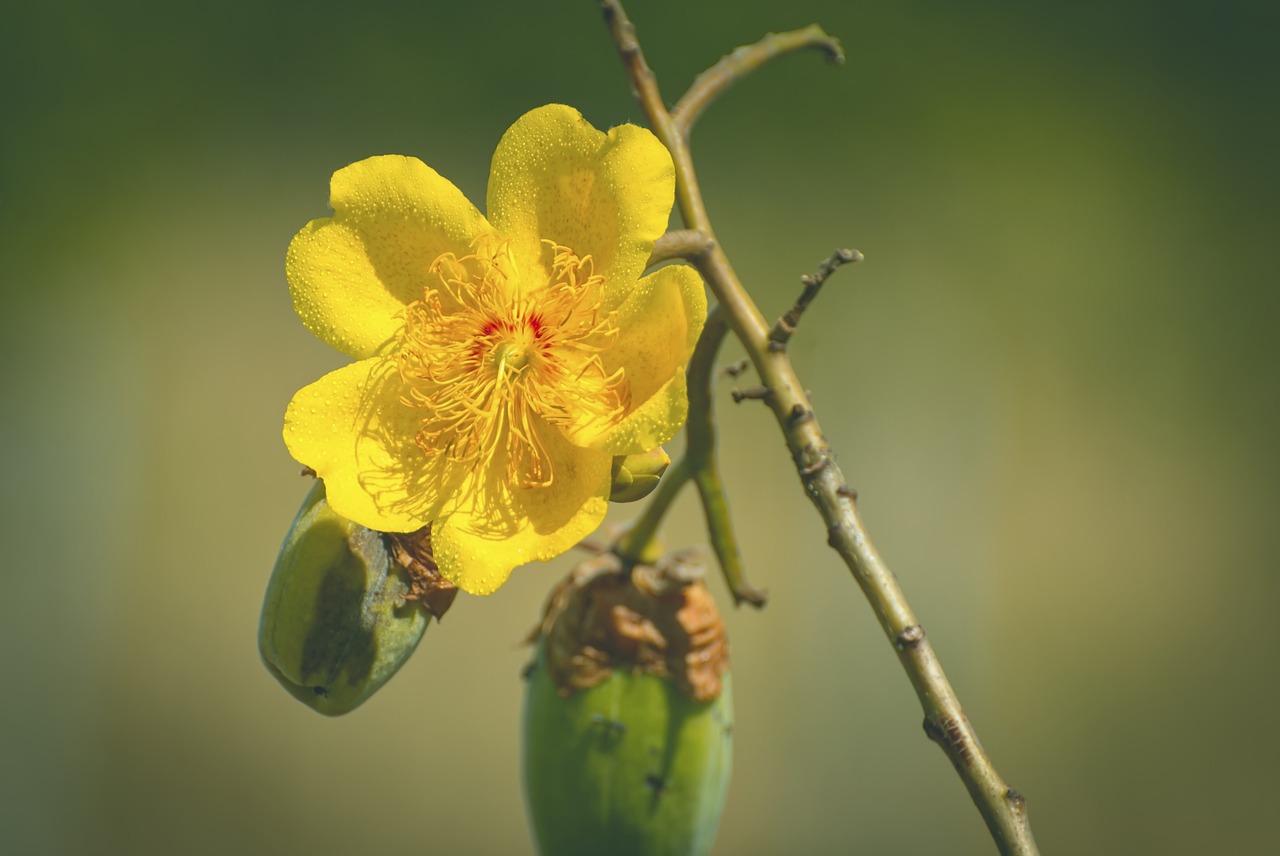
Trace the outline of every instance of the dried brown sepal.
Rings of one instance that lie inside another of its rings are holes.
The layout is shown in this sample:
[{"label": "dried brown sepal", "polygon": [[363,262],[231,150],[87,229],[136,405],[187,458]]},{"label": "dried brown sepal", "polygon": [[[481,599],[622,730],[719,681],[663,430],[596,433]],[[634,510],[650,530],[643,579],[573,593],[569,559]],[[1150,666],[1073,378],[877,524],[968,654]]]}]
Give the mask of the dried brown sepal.
[{"label": "dried brown sepal", "polygon": [[729,646],[724,626],[710,593],[700,579],[706,564],[702,550],[672,553],[653,565],[636,565],[627,574],[619,557],[609,552],[582,562],[549,596],[541,624],[532,637],[545,637],[549,673],[562,696],[603,683],[616,668],[651,674],[669,680],[687,696],[697,701],[710,701],[720,696],[722,676],[729,668]]},{"label": "dried brown sepal", "polygon": [[405,601],[417,603],[439,621],[452,605],[458,592],[457,587],[441,575],[434,560],[431,547],[430,525],[411,533],[388,533],[386,536],[397,564],[404,570],[409,589],[404,596]]}]

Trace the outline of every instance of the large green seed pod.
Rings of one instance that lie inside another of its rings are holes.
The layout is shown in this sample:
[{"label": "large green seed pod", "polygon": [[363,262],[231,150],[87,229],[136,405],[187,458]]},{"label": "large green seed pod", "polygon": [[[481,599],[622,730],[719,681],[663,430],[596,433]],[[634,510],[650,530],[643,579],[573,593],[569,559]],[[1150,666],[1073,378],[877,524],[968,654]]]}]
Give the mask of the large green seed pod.
[{"label": "large green seed pod", "polygon": [[411,588],[386,536],[360,526],[334,512],[327,503],[322,481],[317,480],[301,507],[283,543],[265,594],[259,629],[259,649],[265,665],[287,691],[318,712],[334,717],[355,709],[387,682],[415,650],[428,624],[428,615],[417,604],[405,602]]},{"label": "large green seed pod", "polygon": [[664,568],[637,568],[628,579],[607,557],[600,565],[582,567],[554,594],[538,638],[536,657],[529,674],[524,716],[523,766],[526,800],[538,849],[545,856],[705,856],[712,847],[725,801],[731,769],[732,706],[723,625],[702,583],[671,578]]}]

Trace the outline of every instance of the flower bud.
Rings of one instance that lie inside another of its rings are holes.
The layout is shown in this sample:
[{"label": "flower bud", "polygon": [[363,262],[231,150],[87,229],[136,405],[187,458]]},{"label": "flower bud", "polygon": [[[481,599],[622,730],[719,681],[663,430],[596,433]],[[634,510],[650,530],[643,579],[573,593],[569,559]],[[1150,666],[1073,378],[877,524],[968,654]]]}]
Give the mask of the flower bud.
[{"label": "flower bud", "polygon": [[612,484],[610,501],[623,503],[641,500],[654,490],[670,463],[670,458],[662,447],[658,447],[646,453],[614,457],[612,468]]},{"label": "flower bud", "polygon": [[727,641],[716,607],[700,580],[700,564],[672,556],[655,566],[636,566],[628,576],[614,555],[606,554],[581,565],[552,595],[536,640],[536,658],[529,672],[524,714],[523,767],[526,801],[540,854],[609,854],[613,856],[705,856],[712,847],[726,796],[731,766],[732,714]]},{"label": "flower bud", "polygon": [[259,628],[259,649],[266,668],[292,695],[322,714],[336,716],[352,711],[387,682],[415,650],[425,631],[431,609],[410,568],[395,557],[405,550],[392,537],[364,528],[334,512],[326,500],[323,482],[317,480],[301,507],[283,543],[266,590]]}]

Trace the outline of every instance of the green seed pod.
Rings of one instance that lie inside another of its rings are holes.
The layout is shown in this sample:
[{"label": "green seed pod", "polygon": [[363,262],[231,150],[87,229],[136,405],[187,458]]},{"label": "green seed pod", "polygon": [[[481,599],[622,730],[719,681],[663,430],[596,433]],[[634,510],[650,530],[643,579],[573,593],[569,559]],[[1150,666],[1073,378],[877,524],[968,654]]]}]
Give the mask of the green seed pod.
[{"label": "green seed pod", "polygon": [[654,567],[638,566],[628,579],[609,555],[579,568],[552,597],[537,642],[536,658],[528,676],[524,716],[523,767],[526,801],[539,852],[547,856],[606,855],[613,856],[705,856],[712,847],[727,793],[731,764],[732,706],[724,628],[704,585]]},{"label": "green seed pod", "polygon": [[385,535],[360,526],[334,512],[326,501],[323,482],[317,480],[301,507],[283,543],[265,594],[259,629],[259,651],[269,672],[294,696],[320,713],[335,717],[355,709],[393,676],[416,648],[425,631],[429,615],[415,604],[405,602],[411,589]]},{"label": "green seed pod", "polygon": [[657,486],[661,477],[670,464],[670,458],[662,447],[657,447],[649,452],[640,454],[613,457],[612,482],[610,501],[622,503],[640,500],[650,494]]}]

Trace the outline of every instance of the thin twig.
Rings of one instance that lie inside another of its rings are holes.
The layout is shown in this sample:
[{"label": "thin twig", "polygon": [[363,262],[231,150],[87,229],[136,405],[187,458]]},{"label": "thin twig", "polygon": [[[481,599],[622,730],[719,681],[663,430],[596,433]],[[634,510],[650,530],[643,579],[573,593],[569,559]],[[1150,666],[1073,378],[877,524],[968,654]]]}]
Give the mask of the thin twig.
[{"label": "thin twig", "polygon": [[711,541],[727,585],[737,605],[748,603],[758,608],[765,604],[767,596],[764,591],[754,588],[747,580],[719,473],[716,457],[712,383],[716,356],[728,330],[723,313],[716,307],[708,316],[687,368],[688,404],[685,454],[664,474],[655,494],[640,517],[615,545],[614,552],[626,562],[642,562],[650,552],[660,523],[680,490],[691,479],[698,488]]},{"label": "thin twig", "polygon": [[[866,596],[910,679],[924,712],[930,735],[941,733],[946,738],[938,741],[955,767],[984,818],[1000,852],[1006,856],[1033,856],[1038,853],[1028,820],[1025,800],[1005,783],[986,754],[898,582],[867,536],[843,477],[785,351],[770,351],[767,346],[768,327],[717,242],[694,262],[725,311],[731,328],[741,341],[771,395],[767,401],[784,434],[808,496],[815,503],[827,527],[830,545],[840,554]],[[671,152],[677,176],[676,199],[685,223],[714,239],[715,235],[701,197],[688,147],[666,108],[655,79],[642,54],[633,27],[618,0],[602,0],[604,16],[636,94],[653,130]]]},{"label": "thin twig", "polygon": [[620,538],[613,548],[613,552],[626,562],[639,563],[648,561],[660,523],[681,490],[691,479],[692,475],[687,457],[681,457],[670,466],[662,477],[640,516]]},{"label": "thin twig", "polygon": [[709,315],[687,368],[689,413],[686,425],[686,457],[701,499],[709,535],[721,569],[736,605],[747,603],[758,608],[765,606],[767,594],[751,585],[747,579],[719,470],[716,452],[716,435],[713,404],[713,389],[716,357],[729,328],[723,311],[717,306]]},{"label": "thin twig", "polygon": [[717,463],[713,460],[705,467],[696,472],[694,480],[699,492],[711,542],[730,592],[737,606],[747,603],[759,610],[767,604],[768,592],[754,587],[747,580],[741,554],[731,525],[727,501]]},{"label": "thin twig", "polygon": [[861,262],[863,255],[857,251],[850,249],[840,249],[820,265],[818,271],[812,275],[805,275],[800,278],[804,289],[796,302],[773,326],[769,334],[769,346],[771,350],[783,349],[795,331],[802,315],[828,278],[832,275],[837,268],[845,264]]},{"label": "thin twig", "polygon": [[652,267],[662,262],[677,259],[692,260],[708,251],[711,241],[708,237],[694,229],[670,230],[657,239],[646,267]]},{"label": "thin twig", "polygon": [[690,88],[670,112],[677,131],[686,141],[694,123],[708,105],[739,80],[768,62],[784,54],[807,49],[819,49],[832,64],[843,64],[845,57],[839,40],[829,35],[818,25],[814,24],[797,30],[781,33],[770,33],[754,44],[737,48],[695,79]]}]

